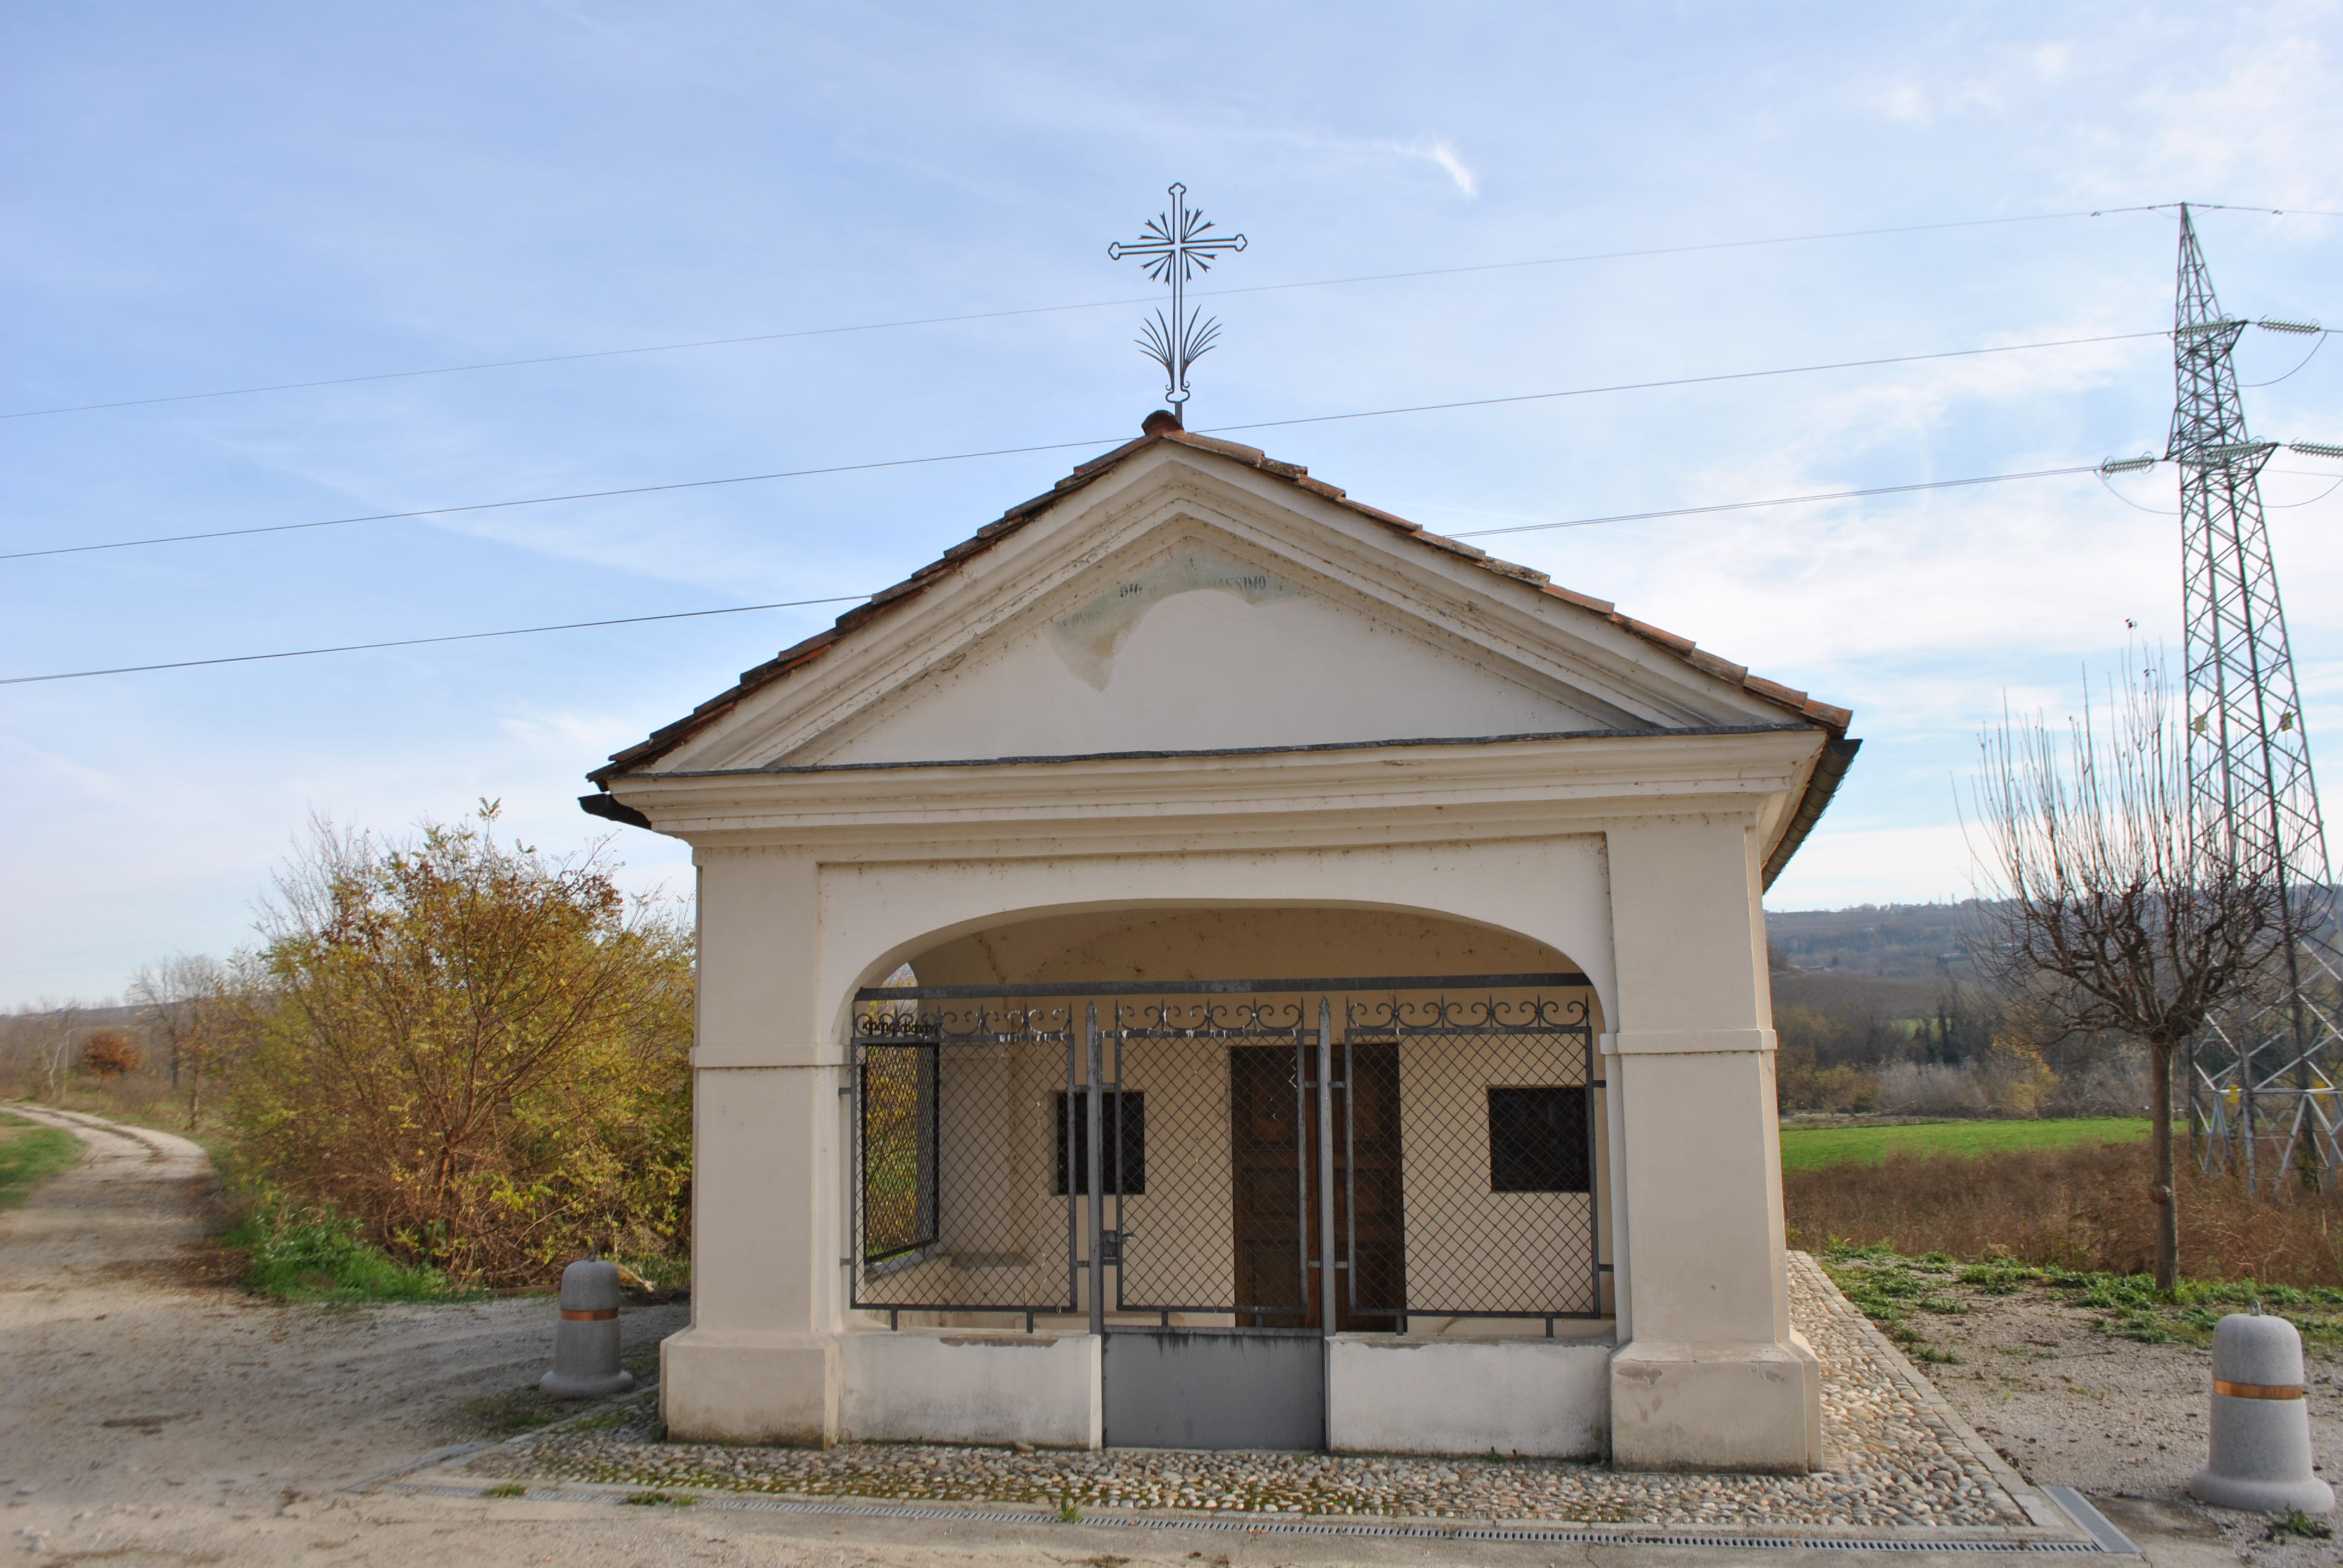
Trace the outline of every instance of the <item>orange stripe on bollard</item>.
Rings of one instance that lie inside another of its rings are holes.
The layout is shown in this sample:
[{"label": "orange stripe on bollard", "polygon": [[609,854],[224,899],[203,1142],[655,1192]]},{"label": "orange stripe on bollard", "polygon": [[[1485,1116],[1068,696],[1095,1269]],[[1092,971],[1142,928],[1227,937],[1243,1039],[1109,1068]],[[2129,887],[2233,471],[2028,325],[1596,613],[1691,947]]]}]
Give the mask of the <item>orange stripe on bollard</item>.
[{"label": "orange stripe on bollard", "polygon": [[617,1309],[588,1310],[585,1311],[567,1309],[561,1309],[560,1315],[564,1321],[592,1322],[615,1320],[618,1315]]},{"label": "orange stripe on bollard", "polygon": [[2237,1382],[2215,1378],[2213,1385],[2215,1393],[2239,1398],[2277,1401],[2300,1401],[2306,1398],[2303,1385],[2269,1385]]}]

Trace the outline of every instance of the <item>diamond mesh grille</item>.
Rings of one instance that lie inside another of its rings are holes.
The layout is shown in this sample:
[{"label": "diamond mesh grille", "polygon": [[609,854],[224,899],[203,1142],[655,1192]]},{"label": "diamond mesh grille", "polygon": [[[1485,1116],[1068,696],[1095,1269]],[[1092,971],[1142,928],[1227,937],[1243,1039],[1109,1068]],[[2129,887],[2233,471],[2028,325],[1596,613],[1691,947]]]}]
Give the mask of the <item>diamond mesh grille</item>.
[{"label": "diamond mesh grille", "polygon": [[[1331,1231],[1337,1328],[1403,1330],[1411,1318],[1598,1316],[1597,1103],[1586,1000],[1519,990],[1467,1001],[1408,993],[1403,983],[1375,996],[1105,997],[1019,1008],[925,1010],[910,1000],[866,1010],[855,1039],[856,1153],[853,1305],[865,1308],[1073,1312],[1087,1303],[1090,1148],[1097,1136],[1107,1299],[1115,1312],[1205,1316],[1235,1327],[1317,1329],[1326,1319],[1320,1281]],[[1099,1040],[1101,1128],[1092,1131],[1088,1066],[1092,1018]]]}]

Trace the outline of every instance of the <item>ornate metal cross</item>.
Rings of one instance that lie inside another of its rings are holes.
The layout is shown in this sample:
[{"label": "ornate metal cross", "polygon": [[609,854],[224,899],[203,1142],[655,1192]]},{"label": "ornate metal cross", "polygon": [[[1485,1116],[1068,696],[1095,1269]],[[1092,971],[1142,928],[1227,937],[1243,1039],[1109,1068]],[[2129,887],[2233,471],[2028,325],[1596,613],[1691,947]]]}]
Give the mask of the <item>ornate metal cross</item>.
[{"label": "ornate metal cross", "polygon": [[1169,212],[1145,223],[1145,236],[1137,241],[1110,243],[1110,258],[1140,257],[1149,276],[1171,286],[1172,306],[1168,320],[1161,308],[1145,323],[1138,347],[1164,368],[1167,377],[1167,399],[1176,410],[1189,398],[1188,367],[1213,347],[1221,327],[1217,320],[1186,310],[1183,287],[1195,273],[1209,271],[1215,254],[1243,251],[1247,244],[1244,235],[1211,236],[1212,226],[1184,204],[1185,185],[1175,183],[1168,188],[1173,203]]}]

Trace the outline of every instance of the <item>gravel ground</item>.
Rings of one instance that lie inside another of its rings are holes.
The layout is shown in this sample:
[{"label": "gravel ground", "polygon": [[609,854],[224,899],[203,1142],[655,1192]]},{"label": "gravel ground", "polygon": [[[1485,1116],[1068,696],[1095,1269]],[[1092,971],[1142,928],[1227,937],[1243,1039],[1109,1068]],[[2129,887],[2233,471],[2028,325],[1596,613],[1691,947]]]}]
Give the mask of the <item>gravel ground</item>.
[{"label": "gravel ground", "polygon": [[1518,1460],[1111,1450],[1101,1452],[1022,1452],[957,1445],[850,1444],[825,1451],[661,1442],[651,1402],[643,1401],[564,1428],[522,1437],[466,1462],[470,1474],[506,1480],[583,1481],[659,1489],[724,1489],[815,1497],[874,1497],[960,1503],[1024,1503],[1061,1508],[1523,1521],[1715,1528],[2016,1529],[2034,1523],[2022,1499],[2044,1505],[1955,1415],[1803,1254],[1793,1255],[1793,1314],[1825,1363],[1825,1432],[1832,1469],[1809,1476],[1628,1474],[1589,1463]]},{"label": "gravel ground", "polygon": [[[2069,1295],[2037,1286],[2006,1292],[1960,1284],[1947,1270],[1931,1283],[1930,1293],[1956,1311],[1915,1312],[1905,1321],[1922,1339],[1919,1354],[1950,1359],[1930,1365],[1929,1379],[1961,1418],[2032,1483],[2085,1490],[2117,1524],[2144,1540],[2158,1536],[2201,1544],[2267,1567],[2343,1563],[2343,1539],[2268,1541],[2267,1521],[2257,1515],[2206,1508],[2186,1495],[2187,1482],[2206,1462],[2210,1351],[2173,1321],[2168,1340],[2146,1343],[2120,1312],[2087,1305]],[[2343,1361],[2330,1346],[2313,1345],[2306,1353],[2306,1379],[2314,1455],[2330,1483],[2343,1473]]]}]

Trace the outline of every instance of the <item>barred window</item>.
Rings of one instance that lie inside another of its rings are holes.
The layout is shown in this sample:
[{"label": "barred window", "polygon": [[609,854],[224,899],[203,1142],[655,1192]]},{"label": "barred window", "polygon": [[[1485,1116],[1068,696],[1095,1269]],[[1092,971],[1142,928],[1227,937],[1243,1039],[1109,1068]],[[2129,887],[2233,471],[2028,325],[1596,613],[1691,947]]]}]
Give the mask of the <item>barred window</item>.
[{"label": "barred window", "polygon": [[[1146,1181],[1145,1137],[1145,1096],[1142,1091],[1102,1091],[1101,1118],[1104,1149],[1104,1189],[1109,1195],[1144,1195]],[[1071,1193],[1086,1197],[1089,1191],[1089,1136],[1086,1091],[1074,1094],[1071,1147],[1072,1164]],[[1069,1094],[1057,1093],[1057,1120],[1055,1194],[1069,1194]]]},{"label": "barred window", "polygon": [[1587,1089],[1583,1086],[1564,1087],[1491,1087],[1487,1090],[1490,1135],[1490,1180],[1492,1192],[1591,1192]]}]

